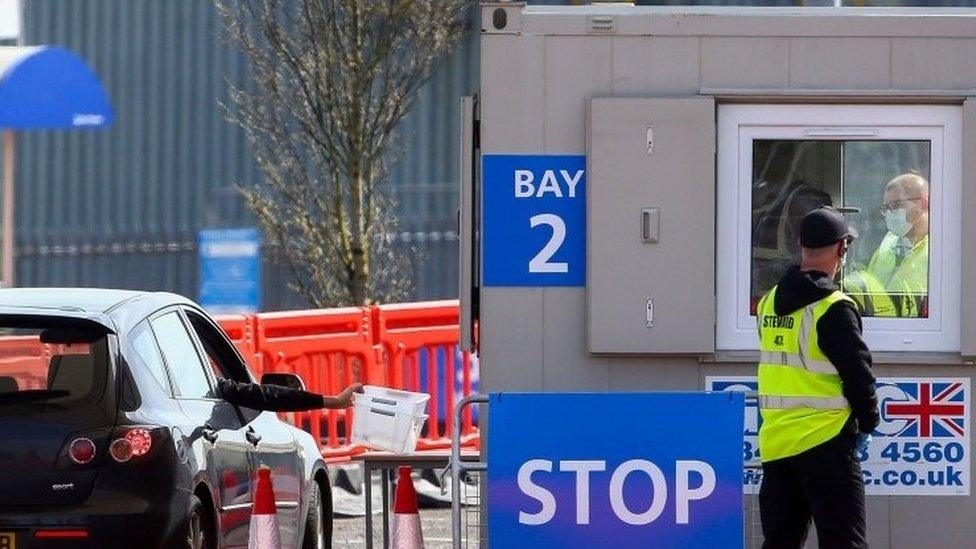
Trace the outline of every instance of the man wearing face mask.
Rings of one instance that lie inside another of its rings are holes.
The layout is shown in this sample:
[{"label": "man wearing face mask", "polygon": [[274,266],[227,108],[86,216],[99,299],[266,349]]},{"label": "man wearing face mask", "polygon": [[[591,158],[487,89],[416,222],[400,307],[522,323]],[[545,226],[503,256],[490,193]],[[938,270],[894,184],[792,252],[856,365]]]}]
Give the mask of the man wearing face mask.
[{"label": "man wearing face mask", "polygon": [[929,183],[916,173],[905,173],[894,178],[885,185],[882,210],[888,232],[868,263],[868,271],[884,286],[891,296],[900,317],[924,317],[928,293],[929,225]]},{"label": "man wearing face mask", "polygon": [[799,549],[805,542],[811,518],[816,526],[821,549],[866,548],[865,496],[859,453],[868,451],[872,432],[879,423],[871,354],[861,336],[861,320],[856,303],[839,289],[834,280],[855,234],[837,210],[824,206],[805,215],[800,226],[801,264],[790,268],[771,291],[760,300],[757,311],[760,351],[758,378],[759,405],[762,421],[758,438],[764,475],[760,492],[760,509],[765,549]]}]

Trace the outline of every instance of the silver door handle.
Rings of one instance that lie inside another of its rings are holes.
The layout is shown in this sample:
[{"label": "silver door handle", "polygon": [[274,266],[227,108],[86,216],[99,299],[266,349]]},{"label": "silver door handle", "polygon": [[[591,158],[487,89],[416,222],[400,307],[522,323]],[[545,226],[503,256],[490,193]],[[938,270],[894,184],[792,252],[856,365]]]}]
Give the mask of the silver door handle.
[{"label": "silver door handle", "polygon": [[641,221],[640,234],[641,242],[646,243],[653,243],[655,244],[659,242],[660,214],[660,209],[656,207],[649,207],[647,208],[642,208],[640,213]]}]

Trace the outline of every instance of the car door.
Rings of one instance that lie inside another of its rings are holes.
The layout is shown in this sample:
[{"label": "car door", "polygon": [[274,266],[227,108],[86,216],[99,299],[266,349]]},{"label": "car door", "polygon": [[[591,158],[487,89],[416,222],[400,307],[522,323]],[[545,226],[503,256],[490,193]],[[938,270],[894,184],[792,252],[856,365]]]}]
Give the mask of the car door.
[{"label": "car door", "polygon": [[[304,459],[291,427],[280,421],[274,412],[264,412],[244,407],[238,407],[245,424],[245,434],[252,443],[252,465],[255,470],[262,465],[272,469],[272,475],[279,526],[284,547],[298,547],[299,540],[301,501],[304,488]],[[239,354],[216,324],[202,312],[191,308],[186,308],[185,312],[213,371],[217,376],[244,383],[252,383],[251,376]]]},{"label": "car door", "polygon": [[294,540],[292,547],[298,547],[301,522],[301,502],[305,487],[304,458],[292,432],[292,428],[280,420],[275,412],[260,411],[242,407],[241,411],[248,425],[259,437],[253,453],[255,467],[266,466],[272,469],[278,518],[284,547],[289,547],[288,540]]},{"label": "car door", "polygon": [[150,324],[171,377],[175,395],[186,417],[185,433],[193,433],[193,454],[215,490],[215,503],[219,519],[220,534],[225,547],[247,547],[248,541],[253,491],[252,486],[253,473],[250,455],[252,445],[247,439],[246,428],[236,407],[214,397],[213,380],[183,316],[176,308],[151,317]]}]

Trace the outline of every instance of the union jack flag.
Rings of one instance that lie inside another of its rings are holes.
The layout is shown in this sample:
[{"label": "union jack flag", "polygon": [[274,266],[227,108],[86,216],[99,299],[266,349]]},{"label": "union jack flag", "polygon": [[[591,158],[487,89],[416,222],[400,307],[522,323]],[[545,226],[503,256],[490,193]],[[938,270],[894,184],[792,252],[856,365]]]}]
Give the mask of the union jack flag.
[{"label": "union jack flag", "polygon": [[957,382],[927,382],[907,383],[899,382],[893,384],[906,395],[907,400],[885,400],[882,407],[882,413],[886,420],[908,420],[897,436],[906,436],[952,438],[965,436],[966,418],[965,393],[964,384]]}]

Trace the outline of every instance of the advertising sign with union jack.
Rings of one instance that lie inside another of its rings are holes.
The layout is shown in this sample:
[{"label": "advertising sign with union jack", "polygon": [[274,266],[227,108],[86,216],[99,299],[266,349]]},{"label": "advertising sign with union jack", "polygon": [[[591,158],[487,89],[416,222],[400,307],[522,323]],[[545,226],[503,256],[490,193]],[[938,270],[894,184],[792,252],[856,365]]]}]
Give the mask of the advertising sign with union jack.
[{"label": "advertising sign with union jack", "polygon": [[[971,403],[969,378],[879,378],[876,386],[881,421],[874,433],[869,452],[860,454],[867,495],[970,495],[970,417]],[[761,419],[755,397],[746,399],[744,442],[744,489],[745,493],[757,493],[761,482],[761,473],[758,437]],[[744,391],[754,393],[757,389],[756,377],[748,376],[711,376],[706,378],[706,389],[712,391]]]}]

